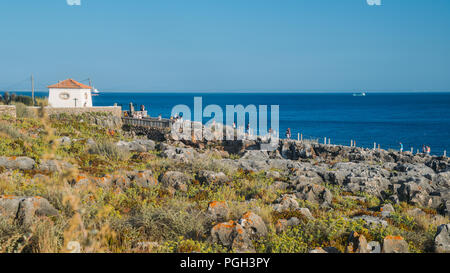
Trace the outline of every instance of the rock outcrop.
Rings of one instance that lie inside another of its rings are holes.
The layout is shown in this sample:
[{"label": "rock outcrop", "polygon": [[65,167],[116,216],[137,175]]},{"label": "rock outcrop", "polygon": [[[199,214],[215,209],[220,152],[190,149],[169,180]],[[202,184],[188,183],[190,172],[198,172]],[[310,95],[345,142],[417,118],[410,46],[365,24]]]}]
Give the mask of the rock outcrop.
[{"label": "rock outcrop", "polygon": [[443,225],[439,226],[435,237],[435,252],[438,253],[450,253],[450,224],[445,224],[447,225]]},{"label": "rock outcrop", "polygon": [[31,225],[35,217],[46,216],[54,216],[58,214],[58,212],[48,201],[48,200],[41,197],[26,197],[10,196],[4,195],[0,197],[0,214],[3,215],[14,218],[20,225],[27,227]]},{"label": "rock outcrop", "polygon": [[32,170],[35,166],[36,162],[32,159],[27,157],[9,157],[11,158],[5,157],[0,157],[0,167],[11,170]]}]

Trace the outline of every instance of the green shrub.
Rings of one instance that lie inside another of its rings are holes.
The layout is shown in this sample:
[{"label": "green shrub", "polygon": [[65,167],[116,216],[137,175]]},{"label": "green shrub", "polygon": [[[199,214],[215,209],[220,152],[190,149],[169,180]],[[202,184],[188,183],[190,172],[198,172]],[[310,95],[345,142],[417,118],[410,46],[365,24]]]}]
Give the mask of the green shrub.
[{"label": "green shrub", "polygon": [[206,225],[206,218],[203,214],[203,212],[196,209],[192,204],[181,200],[172,199],[168,203],[161,207],[151,206],[143,209],[132,221],[134,226],[141,227],[145,230],[143,231],[154,240],[164,239],[168,240],[182,236],[186,238],[195,240],[204,239],[207,232]]},{"label": "green shrub", "polygon": [[91,154],[95,154],[103,156],[110,160],[115,161],[123,161],[128,159],[130,155],[128,151],[124,151],[126,150],[120,148],[114,143],[107,140],[102,140],[98,142],[97,142],[89,147],[88,152]]},{"label": "green shrub", "polygon": [[32,118],[34,115],[33,111],[29,109],[28,109],[26,105],[20,102],[16,103],[15,102],[16,110],[16,116],[19,118]]},{"label": "green shrub", "polygon": [[7,135],[8,136],[12,138],[17,139],[22,138],[23,136],[16,128],[11,125],[7,123],[0,123],[0,132]]}]

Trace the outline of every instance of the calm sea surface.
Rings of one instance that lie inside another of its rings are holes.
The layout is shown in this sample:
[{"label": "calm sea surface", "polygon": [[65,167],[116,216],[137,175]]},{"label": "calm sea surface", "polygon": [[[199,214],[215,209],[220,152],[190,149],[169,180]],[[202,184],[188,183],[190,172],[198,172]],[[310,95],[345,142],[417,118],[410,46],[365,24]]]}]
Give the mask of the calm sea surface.
[{"label": "calm sea surface", "polygon": [[[261,94],[239,93],[143,93],[119,92],[115,93],[103,93],[93,98],[95,106],[109,106],[117,103],[127,110],[130,101],[138,105],[144,104],[152,117],[161,114],[165,117],[170,117],[171,110],[175,105],[184,104],[190,107],[193,112],[194,96],[203,97],[203,107],[213,103],[221,106],[224,111],[226,105],[269,105],[280,105],[280,130],[282,138],[287,128],[291,128],[292,134],[296,139],[298,133],[303,133],[304,137],[317,139],[330,138],[333,144],[340,144],[349,145],[351,139],[356,140],[358,146],[372,148],[375,142],[385,149],[399,149],[399,142],[403,142],[405,150],[418,149],[424,145],[429,145],[433,154],[442,155],[445,149],[450,152],[450,93],[370,93],[365,97],[355,97],[351,94],[281,94],[269,93]],[[40,93],[39,96],[47,96],[47,93]]]}]

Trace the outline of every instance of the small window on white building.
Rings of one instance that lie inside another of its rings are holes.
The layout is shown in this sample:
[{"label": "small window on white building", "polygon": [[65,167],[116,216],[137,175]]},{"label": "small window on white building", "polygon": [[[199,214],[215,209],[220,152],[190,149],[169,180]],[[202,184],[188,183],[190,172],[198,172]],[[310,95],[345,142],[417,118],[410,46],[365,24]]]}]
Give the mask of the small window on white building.
[{"label": "small window on white building", "polygon": [[70,98],[70,94],[66,92],[61,93],[59,95],[60,99],[65,100],[69,100]]}]

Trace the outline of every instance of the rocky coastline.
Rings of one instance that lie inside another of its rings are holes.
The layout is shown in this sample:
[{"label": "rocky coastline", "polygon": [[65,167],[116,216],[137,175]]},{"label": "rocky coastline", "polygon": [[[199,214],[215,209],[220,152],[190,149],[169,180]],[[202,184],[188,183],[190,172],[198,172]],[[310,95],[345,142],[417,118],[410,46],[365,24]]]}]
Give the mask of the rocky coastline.
[{"label": "rocky coastline", "polygon": [[[258,252],[363,253],[450,252],[450,158],[315,143],[307,141],[280,140],[275,151],[268,152],[259,150],[262,141],[249,140],[210,142],[175,141],[156,131],[132,133],[129,128],[121,128],[116,119],[112,122],[104,122],[105,118],[59,117],[53,121],[54,139],[47,140],[45,122],[25,120],[13,123],[7,119],[2,121],[19,131],[22,139],[41,139],[50,151],[39,154],[28,151],[19,156],[11,156],[6,148],[0,156],[0,220],[0,252],[17,251],[52,251],[65,252],[67,243],[73,241],[79,242],[82,252]],[[55,246],[47,250],[35,247],[36,233],[42,225],[50,225]],[[108,230],[115,234],[109,243],[102,242],[102,226],[108,226]],[[69,119],[85,124],[75,130],[65,128]],[[27,238],[10,243],[11,234],[30,234]],[[25,131],[21,125],[30,123],[34,126],[31,131]],[[14,229],[4,228],[5,223],[14,224]]]}]

